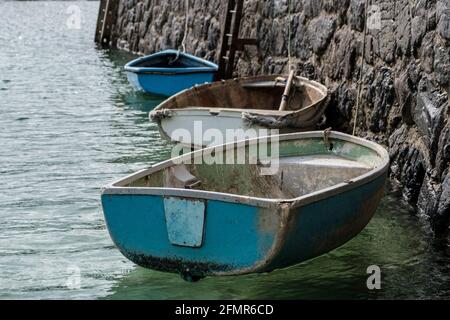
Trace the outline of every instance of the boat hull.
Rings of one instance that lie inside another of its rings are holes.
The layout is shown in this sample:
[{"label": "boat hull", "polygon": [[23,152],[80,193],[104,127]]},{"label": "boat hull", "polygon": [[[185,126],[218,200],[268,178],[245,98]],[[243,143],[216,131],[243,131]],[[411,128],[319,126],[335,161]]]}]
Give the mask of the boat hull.
[{"label": "boat hull", "polygon": [[[107,227],[114,242],[123,254],[138,265],[156,270],[179,273],[186,279],[197,279],[211,275],[237,275],[250,273],[267,272],[297,264],[330,251],[344,244],[362,231],[374,214],[382,196],[389,166],[389,155],[384,148],[372,142],[342,133],[325,131],[286,134],[278,136],[270,143],[279,147],[273,159],[259,155],[261,161],[230,163],[220,161],[239,154],[247,155],[247,160],[255,160],[252,152],[259,143],[267,143],[266,138],[248,140],[199,150],[163,162],[124,178],[103,189],[102,202]],[[218,163],[210,163],[206,156],[215,153]],[[268,172],[268,159],[276,170]]]},{"label": "boat hull", "polygon": [[174,245],[169,240],[164,208],[164,198],[159,196],[109,195],[104,195],[102,199],[105,215],[105,219],[112,238],[117,246],[124,255],[132,261],[141,266],[157,270],[201,277],[214,274],[239,273],[239,270],[251,269],[257,261],[263,260],[273,244],[276,232],[268,232],[264,234],[259,231],[259,222],[263,215],[256,207],[210,200],[206,204],[205,220],[202,246],[197,248]]},{"label": "boat hull", "polygon": [[300,207],[291,210],[289,224],[285,231],[284,240],[280,249],[263,271],[268,271],[296,264],[317,257],[341,246],[359,234],[370,221],[375,213],[384,192],[387,176],[385,174],[364,185],[332,197]]},{"label": "boat hull", "polygon": [[179,92],[199,84],[209,83],[214,81],[215,72],[183,73],[178,74],[170,73],[148,74],[144,73],[127,72],[127,76],[130,83],[136,90],[163,96],[171,96]]},{"label": "boat hull", "polygon": [[201,247],[191,247],[175,245],[169,240],[164,204],[165,196],[151,195],[103,194],[102,201],[107,226],[113,240],[122,253],[133,262],[144,267],[167,272],[179,273],[188,279],[199,278],[210,275],[233,275],[257,272],[267,272],[299,263],[318,256],[336,248],[350,240],[364,228],[372,217],[382,196],[387,174],[383,175],[361,186],[322,200],[299,206],[278,206],[270,209],[244,204],[205,199],[205,216]]},{"label": "boat hull", "polygon": [[251,123],[243,117],[243,112],[232,110],[214,110],[214,112],[207,110],[194,110],[183,109],[171,111],[170,116],[163,118],[158,122],[160,134],[165,139],[177,143],[184,143],[197,146],[213,146],[222,144],[233,141],[238,141],[246,139],[262,137],[274,134],[281,134],[314,129],[315,125],[304,126],[300,129],[296,128],[286,128],[274,129]]}]

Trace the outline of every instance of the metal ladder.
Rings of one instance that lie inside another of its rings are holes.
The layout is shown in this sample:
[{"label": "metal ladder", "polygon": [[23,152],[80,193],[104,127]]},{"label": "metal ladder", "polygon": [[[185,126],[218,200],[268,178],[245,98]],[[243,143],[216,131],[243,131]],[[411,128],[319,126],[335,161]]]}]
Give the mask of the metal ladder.
[{"label": "metal ladder", "polygon": [[235,57],[237,51],[242,51],[246,45],[257,45],[257,39],[249,39],[239,38],[239,34],[242,16],[243,14],[243,6],[244,0],[228,0],[225,19],[224,28],[222,32],[222,39],[219,60],[219,69],[217,75],[217,80],[232,78],[234,69]]},{"label": "metal ladder", "polygon": [[110,44],[112,30],[112,26],[116,19],[118,4],[119,0],[101,0],[100,3],[95,38],[95,42],[100,44],[106,47]]}]

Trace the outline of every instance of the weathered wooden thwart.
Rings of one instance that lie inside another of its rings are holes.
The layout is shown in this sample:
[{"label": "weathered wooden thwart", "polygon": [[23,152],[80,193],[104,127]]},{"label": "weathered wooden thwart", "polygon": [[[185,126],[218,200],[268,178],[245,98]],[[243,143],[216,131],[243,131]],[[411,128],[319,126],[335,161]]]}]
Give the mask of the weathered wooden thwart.
[{"label": "weathered wooden thwart", "polygon": [[95,37],[95,42],[101,45],[106,47],[110,46],[112,31],[112,27],[116,20],[119,0],[101,0],[100,2]]},{"label": "weathered wooden thwart", "polygon": [[[318,256],[340,246],[358,234],[371,219],[383,194],[389,163],[388,151],[375,143],[341,133],[327,131],[286,134],[279,136],[279,161],[272,157],[261,157],[253,163],[251,149],[261,143],[260,139],[247,140],[244,144],[231,144],[204,149],[155,165],[107,186],[102,193],[102,202],[106,223],[112,239],[123,254],[138,265],[156,270],[180,273],[186,280],[194,280],[211,275],[235,275],[258,272],[267,272],[292,265]],[[245,154],[245,163],[225,163],[207,164],[201,159],[214,153],[216,157],[228,157],[228,151],[234,155]],[[260,175],[267,167],[268,160],[279,168],[270,175]]]}]

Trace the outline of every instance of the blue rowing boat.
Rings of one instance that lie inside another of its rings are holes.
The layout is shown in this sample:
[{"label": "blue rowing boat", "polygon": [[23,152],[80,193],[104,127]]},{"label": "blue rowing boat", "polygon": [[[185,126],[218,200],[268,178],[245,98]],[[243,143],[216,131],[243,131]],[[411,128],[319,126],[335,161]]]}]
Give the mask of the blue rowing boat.
[{"label": "blue rowing boat", "polygon": [[[316,132],[286,134],[278,136],[278,161],[271,156],[250,160],[251,148],[265,139],[260,138],[203,149],[155,165],[125,178],[102,189],[102,203],[107,226],[114,243],[127,258],[139,265],[156,270],[180,273],[186,280],[195,280],[212,275],[236,275],[257,272],[266,272],[290,266],[321,255],[342,245],[358,234],[371,219],[383,194],[389,163],[389,156],[384,148],[372,142],[337,132]],[[207,155],[227,159],[229,151],[234,155],[245,154],[248,158],[246,164],[229,164],[225,162],[210,165],[201,160]],[[267,169],[269,159],[279,168],[270,175],[261,175],[263,169]]]},{"label": "blue rowing boat", "polygon": [[130,83],[138,90],[142,90],[149,93],[166,96],[171,96],[179,92],[199,84],[209,83],[213,81],[215,74],[218,69],[217,65],[206,60],[175,50],[166,50],[154,54],[136,59],[125,65],[125,69]]}]

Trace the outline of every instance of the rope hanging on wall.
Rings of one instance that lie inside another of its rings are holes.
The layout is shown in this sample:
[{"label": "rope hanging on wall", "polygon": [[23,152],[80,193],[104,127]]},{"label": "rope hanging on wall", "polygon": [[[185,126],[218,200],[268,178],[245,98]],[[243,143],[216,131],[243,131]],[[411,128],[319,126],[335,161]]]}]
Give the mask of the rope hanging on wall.
[{"label": "rope hanging on wall", "polygon": [[184,34],[181,46],[182,46],[183,52],[184,54],[186,51],[186,43],[188,32],[189,13],[189,0],[185,0],[185,23]]},{"label": "rope hanging on wall", "polygon": [[353,133],[351,134],[355,135],[356,134],[356,130],[359,111],[361,101],[362,75],[364,67],[365,57],[366,41],[368,18],[368,12],[369,0],[365,0],[365,14],[363,40],[363,46],[361,55],[361,59],[362,59],[360,68],[359,73],[357,96],[356,111],[354,117]]},{"label": "rope hanging on wall", "polygon": [[288,45],[287,49],[288,53],[288,66],[289,74],[292,70],[292,66],[291,47],[291,40],[292,32],[291,28],[292,23],[291,12],[291,0],[288,0],[288,21],[287,25],[288,33]]}]

